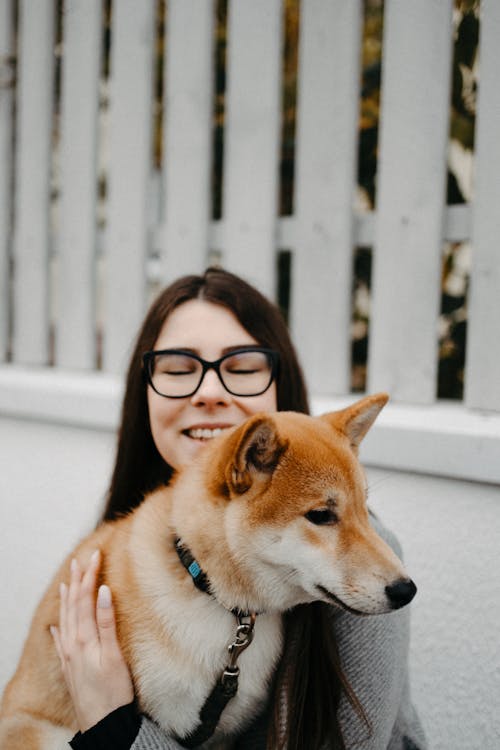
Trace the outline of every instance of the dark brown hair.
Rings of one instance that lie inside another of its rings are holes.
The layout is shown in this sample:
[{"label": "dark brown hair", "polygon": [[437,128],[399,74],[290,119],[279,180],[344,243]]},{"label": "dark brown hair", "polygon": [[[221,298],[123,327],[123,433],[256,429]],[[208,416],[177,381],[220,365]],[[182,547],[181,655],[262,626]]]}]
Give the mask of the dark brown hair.
[{"label": "dark brown hair", "polygon": [[[208,268],[204,274],[182,277],[164,290],[153,303],[138,335],[128,370],[118,440],[116,460],[102,520],[111,520],[129,512],[138,505],[149,491],[170,480],[173,470],[159,455],[150,430],[145,381],[142,369],[142,354],[153,348],[165,321],[175,308],[191,299],[201,299],[223,306],[232,312],[240,323],[259,344],[278,351],[280,360],[277,382],[277,410],[291,410],[308,413],[307,393],[302,372],[285,323],[278,309],[253,287],[237,276],[218,268]],[[343,688],[352,699],[339,664],[333,629],[325,604],[297,607],[287,618],[287,635],[285,649],[292,640],[301,642],[297,657],[284,674],[278,673],[273,718],[269,731],[268,746],[274,750],[279,747],[278,738],[285,726],[287,750],[295,750],[306,747],[311,750],[319,749],[327,740],[331,748],[344,748],[336,713]],[[277,697],[285,687],[287,695],[285,706]]]}]

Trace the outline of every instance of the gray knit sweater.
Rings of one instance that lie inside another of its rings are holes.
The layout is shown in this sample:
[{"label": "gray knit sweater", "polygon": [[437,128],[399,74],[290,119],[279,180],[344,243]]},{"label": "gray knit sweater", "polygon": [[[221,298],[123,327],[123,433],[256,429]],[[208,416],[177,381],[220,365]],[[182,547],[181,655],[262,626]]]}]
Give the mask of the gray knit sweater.
[{"label": "gray knit sweater", "polygon": [[[368,617],[358,617],[346,612],[340,612],[332,607],[332,627],[334,627],[343,669],[370,722],[369,730],[353,710],[346,699],[340,704],[340,720],[347,747],[359,750],[426,750],[427,746],[421,725],[410,700],[408,677],[409,608],[391,614]],[[145,717],[131,750],[182,750],[182,746],[168,736],[156,725]],[[396,539],[376,518],[372,517],[373,527],[400,556],[401,550]],[[248,750],[263,750],[262,733],[256,730],[254,734],[255,739],[245,744]]]}]

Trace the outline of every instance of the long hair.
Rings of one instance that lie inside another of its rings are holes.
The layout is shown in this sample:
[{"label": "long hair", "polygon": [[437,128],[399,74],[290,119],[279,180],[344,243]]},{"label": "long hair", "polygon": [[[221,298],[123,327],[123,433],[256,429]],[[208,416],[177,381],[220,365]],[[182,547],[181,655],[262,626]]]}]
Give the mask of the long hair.
[{"label": "long hair", "polygon": [[[280,356],[276,386],[278,409],[309,413],[305,381],[287,327],[278,309],[253,287],[237,276],[218,268],[208,268],[203,275],[183,276],[164,290],[153,303],[138,334],[128,369],[118,440],[116,460],[102,520],[111,520],[129,512],[138,505],[149,491],[170,481],[173,470],[161,457],[156,448],[150,430],[145,380],[142,368],[142,354],[153,348],[165,322],[174,309],[188,300],[199,299],[223,306],[233,313],[241,325],[261,345],[278,351]],[[327,741],[330,748],[344,748],[336,710],[343,690],[351,697],[350,691],[341,670],[332,626],[325,604],[297,607],[285,620],[286,631],[284,663],[289,664],[286,673],[279,671],[275,683],[275,708],[268,734],[268,748],[276,749],[285,729],[286,747],[292,750],[306,747],[311,750],[319,749]],[[292,660],[286,658],[286,649],[299,638],[300,648]],[[287,700],[283,702],[277,697],[286,692]]]}]

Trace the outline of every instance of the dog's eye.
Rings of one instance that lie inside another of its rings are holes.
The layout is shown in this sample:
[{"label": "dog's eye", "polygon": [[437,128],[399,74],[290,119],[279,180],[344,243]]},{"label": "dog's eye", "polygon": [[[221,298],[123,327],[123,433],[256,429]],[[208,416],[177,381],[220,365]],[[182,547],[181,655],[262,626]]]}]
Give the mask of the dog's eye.
[{"label": "dog's eye", "polygon": [[316,510],[311,510],[305,514],[305,518],[312,523],[316,525],[333,525],[338,522],[338,517],[334,511],[330,509],[318,509]]}]

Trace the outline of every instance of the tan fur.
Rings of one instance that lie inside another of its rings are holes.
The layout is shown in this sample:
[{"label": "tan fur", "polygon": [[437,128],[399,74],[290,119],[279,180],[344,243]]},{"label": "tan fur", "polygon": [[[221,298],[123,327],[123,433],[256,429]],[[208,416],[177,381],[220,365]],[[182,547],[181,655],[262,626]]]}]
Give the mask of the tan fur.
[{"label": "tan fur", "polygon": [[[74,555],[85,565],[94,549],[100,548],[103,558],[102,580],[113,590],[120,642],[132,673],[140,707],[169,732],[182,736],[196,728],[200,708],[228,660],[227,647],[236,634],[232,608],[265,612],[257,617],[254,642],[240,659],[241,675],[239,692],[223,712],[215,740],[242,728],[260,708],[281,651],[281,612],[299,603],[337,598],[340,605],[367,615],[391,610],[384,587],[407,578],[400,561],[369,525],[364,475],[356,457],[357,446],[388,398],[384,394],[365,398],[347,410],[317,418],[294,413],[259,415],[209,443],[194,466],[182,473],[169,487],[154,492],[130,516],[102,526],[76,549]],[[58,621],[58,583],[69,580],[69,557],[59,570],[36,611],[17,671],[5,690],[0,713],[0,750],[54,750],[76,731],[75,718],[48,627]],[[178,559],[172,542],[179,535],[210,579],[215,598],[198,591]],[[339,518],[333,525],[318,525],[305,518],[307,512],[328,509]]]}]

